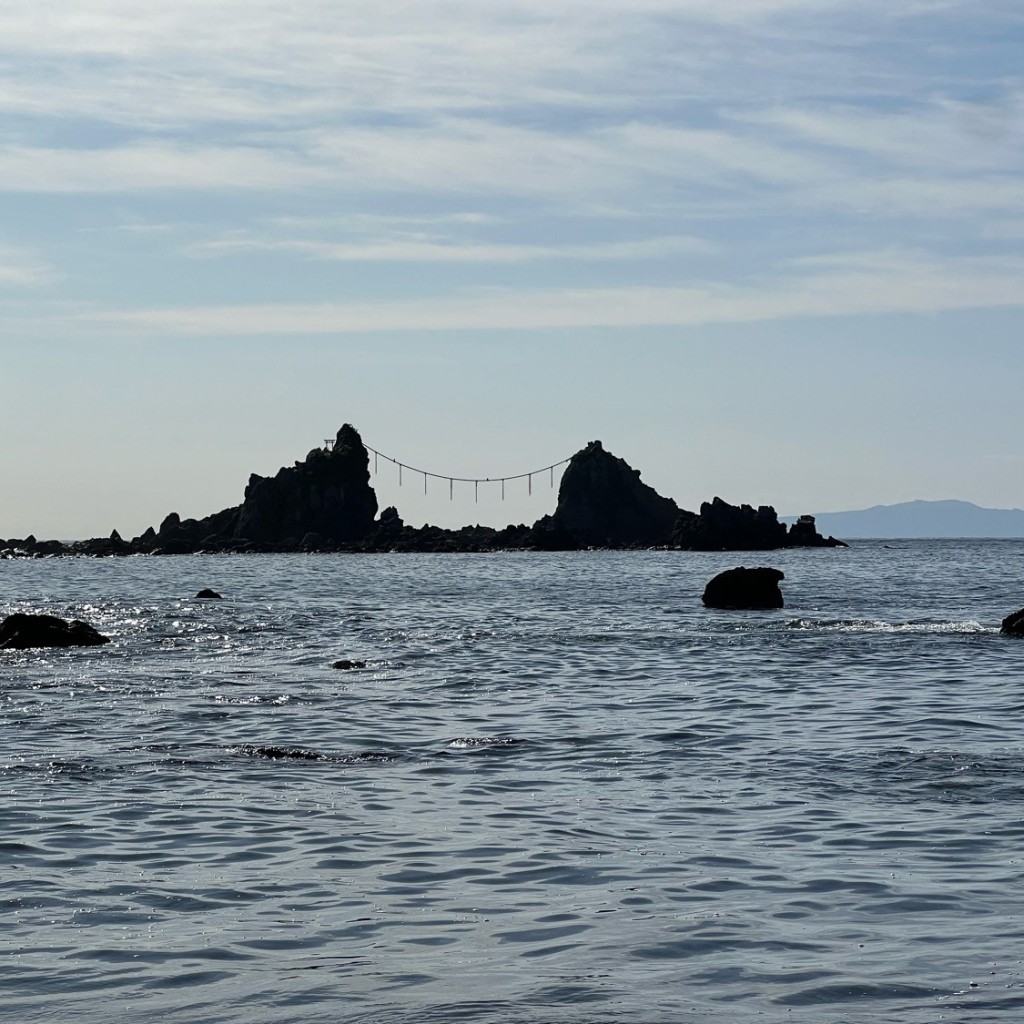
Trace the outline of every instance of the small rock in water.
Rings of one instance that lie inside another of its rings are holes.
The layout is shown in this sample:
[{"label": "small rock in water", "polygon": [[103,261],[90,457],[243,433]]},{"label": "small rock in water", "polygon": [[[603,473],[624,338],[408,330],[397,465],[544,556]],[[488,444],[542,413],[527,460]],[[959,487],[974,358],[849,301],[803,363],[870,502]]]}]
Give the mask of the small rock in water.
[{"label": "small rock in water", "polygon": [[325,760],[324,755],[305,748],[295,747],[269,746],[258,746],[245,744],[239,748],[240,752],[248,755],[274,759]]},{"label": "small rock in water", "polygon": [[51,615],[16,613],[7,617],[0,625],[0,649],[21,649],[55,647],[97,646],[108,643],[110,638],[100,633],[92,626],[80,620],[67,621]]},{"label": "small rock in water", "polygon": [[1024,636],[1024,607],[1008,616],[1002,620],[1000,632],[1007,635],[1020,636]]},{"label": "small rock in water", "polygon": [[223,600],[222,595],[211,589],[206,588],[198,592],[195,599],[212,600]]},{"label": "small rock in water", "polygon": [[331,667],[338,670],[351,670],[365,668],[367,663],[362,660],[341,659],[333,663]]},{"label": "small rock in water", "polygon": [[785,578],[781,570],[768,567],[747,568],[742,566],[724,571],[707,583],[702,598],[704,606],[723,609],[763,609],[782,608],[784,604],[783,596],[778,585],[779,581]]}]

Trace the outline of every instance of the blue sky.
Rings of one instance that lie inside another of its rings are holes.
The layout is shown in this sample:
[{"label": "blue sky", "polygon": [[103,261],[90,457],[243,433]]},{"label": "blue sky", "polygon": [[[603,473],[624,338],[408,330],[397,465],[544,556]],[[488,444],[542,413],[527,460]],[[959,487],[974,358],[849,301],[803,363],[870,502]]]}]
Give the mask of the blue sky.
[{"label": "blue sky", "polygon": [[[1024,363],[1019,347],[1024,285],[1024,12],[1017,3],[978,1],[681,0],[501,2],[268,3],[238,0],[56,0],[0,10],[0,426],[5,448],[0,536],[134,535],[172,510],[197,517],[238,501],[250,471],[272,473],[351,421],[369,443],[409,464],[459,476],[499,476],[545,466],[598,437],[686,508],[717,494],[795,513],[920,498],[958,497],[998,506],[1024,505],[1024,466],[1015,446]],[[449,495],[380,474],[377,493],[415,523],[528,522],[554,507],[551,492]]]}]

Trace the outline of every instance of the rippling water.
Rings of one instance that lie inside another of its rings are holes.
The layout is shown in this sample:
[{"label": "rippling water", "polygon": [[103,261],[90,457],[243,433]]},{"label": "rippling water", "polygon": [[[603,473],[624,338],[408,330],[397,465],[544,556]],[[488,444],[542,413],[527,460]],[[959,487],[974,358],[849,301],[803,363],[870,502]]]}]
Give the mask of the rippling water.
[{"label": "rippling water", "polygon": [[[862,542],[847,550],[752,554],[616,553],[472,555],[190,557],[0,562],[0,612],[43,611],[88,619],[115,639],[102,649],[0,653],[1,1018],[20,1021],[329,1022],[848,1022],[1018,1021],[1024,1013],[1024,738],[1024,643],[998,635],[999,619],[1024,604],[1024,542]],[[783,567],[787,608],[776,612],[708,612],[698,602],[704,581],[741,562]],[[225,594],[222,603],[190,599],[207,585]],[[351,672],[330,667],[342,658],[367,662]]]}]

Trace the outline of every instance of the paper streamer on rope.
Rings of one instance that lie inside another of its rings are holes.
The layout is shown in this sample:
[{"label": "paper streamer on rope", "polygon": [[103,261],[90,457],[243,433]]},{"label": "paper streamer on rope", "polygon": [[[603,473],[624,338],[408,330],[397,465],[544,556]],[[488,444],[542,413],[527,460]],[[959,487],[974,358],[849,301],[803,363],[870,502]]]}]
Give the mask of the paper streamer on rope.
[{"label": "paper streamer on rope", "polygon": [[[481,484],[495,483],[500,485],[502,501],[505,499],[505,485],[509,482],[523,480],[527,482],[528,494],[532,496],[533,491],[532,486],[533,477],[545,473],[549,473],[550,487],[554,487],[556,469],[569,463],[571,457],[527,472],[489,477],[465,477],[425,470],[404,463],[375,449],[368,445],[364,445],[367,451],[373,455],[373,471],[376,476],[379,470],[379,461],[384,460],[397,467],[399,486],[403,484],[403,470],[422,476],[426,495],[428,478],[449,482],[449,498],[454,501],[454,486],[456,482],[474,484],[474,500],[479,502],[479,488]],[[329,448],[333,443],[327,440],[324,445]]]}]

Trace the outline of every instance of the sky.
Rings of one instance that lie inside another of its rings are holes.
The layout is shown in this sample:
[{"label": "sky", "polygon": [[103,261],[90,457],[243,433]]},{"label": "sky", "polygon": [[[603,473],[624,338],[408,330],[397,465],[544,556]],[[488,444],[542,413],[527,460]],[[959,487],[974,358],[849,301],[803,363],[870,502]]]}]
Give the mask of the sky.
[{"label": "sky", "polygon": [[[660,492],[692,510],[715,495],[796,515],[920,499],[958,498],[997,508],[1024,506],[1024,454],[1018,441],[1024,370],[1021,330],[1024,293],[1024,8],[1015,0],[630,0],[426,0],[344,4],[320,0],[55,0],[0,7],[0,537],[135,536],[173,511],[198,518],[240,501],[250,473],[273,474],[352,422],[369,445],[407,464],[444,475],[495,478],[547,467],[598,438]],[[455,491],[380,463],[372,485],[412,525],[531,522],[555,508],[556,478]]]}]

